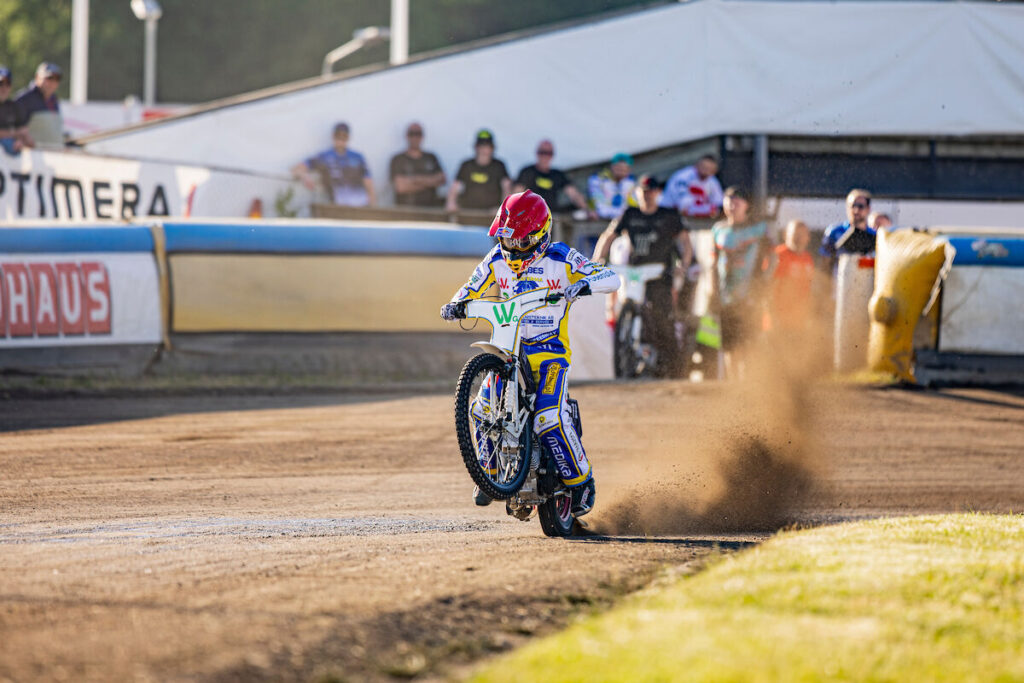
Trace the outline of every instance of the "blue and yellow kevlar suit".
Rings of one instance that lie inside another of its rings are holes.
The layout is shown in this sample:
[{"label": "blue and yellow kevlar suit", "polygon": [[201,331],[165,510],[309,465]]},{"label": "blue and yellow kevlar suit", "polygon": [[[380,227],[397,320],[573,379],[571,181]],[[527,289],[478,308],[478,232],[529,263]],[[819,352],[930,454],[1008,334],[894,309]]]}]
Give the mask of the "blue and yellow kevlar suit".
[{"label": "blue and yellow kevlar suit", "polygon": [[[569,487],[581,485],[591,477],[591,468],[580,439],[573,426],[568,403],[568,374],[571,358],[568,330],[568,311],[570,304],[564,300],[528,313],[520,321],[523,349],[527,357],[537,388],[534,425],[534,431],[541,443],[552,455],[562,482]],[[469,281],[457,292],[451,301],[462,301],[481,297],[493,286],[497,287],[499,295],[504,298],[535,289],[547,287],[553,292],[563,291],[568,285],[585,280],[594,294],[614,291],[619,285],[619,277],[613,271],[591,261],[577,251],[562,243],[553,242],[542,257],[517,276],[505,262],[498,246],[494,247],[475,269]],[[471,411],[478,428],[485,411],[490,411],[486,386],[480,392]],[[485,451],[487,446],[481,448],[481,464],[493,475],[495,466],[493,454]],[[482,446],[488,441],[477,439]]]}]

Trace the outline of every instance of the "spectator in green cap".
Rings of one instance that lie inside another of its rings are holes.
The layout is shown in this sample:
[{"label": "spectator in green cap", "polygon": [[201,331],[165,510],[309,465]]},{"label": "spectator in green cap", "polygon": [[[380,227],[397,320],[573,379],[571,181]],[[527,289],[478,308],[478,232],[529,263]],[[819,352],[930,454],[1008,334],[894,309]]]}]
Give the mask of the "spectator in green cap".
[{"label": "spectator in green cap", "polygon": [[587,186],[590,205],[600,218],[611,220],[620,217],[627,207],[629,198],[636,184],[635,178],[632,174],[633,158],[628,154],[619,152],[612,157],[609,167],[589,177]]}]

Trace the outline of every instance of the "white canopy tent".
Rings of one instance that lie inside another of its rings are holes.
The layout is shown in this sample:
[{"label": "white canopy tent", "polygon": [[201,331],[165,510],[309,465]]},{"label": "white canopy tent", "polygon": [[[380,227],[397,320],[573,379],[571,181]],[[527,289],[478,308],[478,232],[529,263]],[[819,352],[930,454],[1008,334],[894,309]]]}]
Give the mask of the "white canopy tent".
[{"label": "white canopy tent", "polygon": [[722,133],[809,135],[1024,135],[1024,5],[975,2],[814,2],[743,0],[701,0],[653,8],[456,52],[421,58],[400,66],[293,84],[171,118],[84,139],[88,151],[279,175],[308,155],[328,146],[332,124],[343,119],[352,126],[351,147],[364,153],[378,182],[386,182],[388,158],[403,147],[406,123],[418,119],[426,128],[425,148],[436,152],[450,175],[470,153],[475,130],[485,126],[494,131],[498,157],[507,160],[511,174],[532,161],[537,140],[548,136],[556,142],[556,166],[569,167],[598,163],[618,151],[640,152]]}]

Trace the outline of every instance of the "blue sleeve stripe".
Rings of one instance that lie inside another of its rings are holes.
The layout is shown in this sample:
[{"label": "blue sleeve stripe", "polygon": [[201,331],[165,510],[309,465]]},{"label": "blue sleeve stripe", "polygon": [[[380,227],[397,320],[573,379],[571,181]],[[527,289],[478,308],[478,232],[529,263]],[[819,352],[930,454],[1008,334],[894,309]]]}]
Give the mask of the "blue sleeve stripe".
[{"label": "blue sleeve stripe", "polygon": [[8,227],[0,228],[0,253],[80,253],[103,252],[152,252],[154,247],[153,240],[149,228],[143,226],[77,225],[76,226],[46,227]]},{"label": "blue sleeve stripe", "polygon": [[948,236],[948,242],[957,249],[953,263],[957,266],[1023,267],[1024,267],[1024,237],[984,236]]},{"label": "blue sleeve stripe", "polygon": [[253,253],[340,253],[452,256],[478,256],[492,249],[493,241],[479,228],[377,226],[230,224],[170,223],[164,223],[168,252]]}]

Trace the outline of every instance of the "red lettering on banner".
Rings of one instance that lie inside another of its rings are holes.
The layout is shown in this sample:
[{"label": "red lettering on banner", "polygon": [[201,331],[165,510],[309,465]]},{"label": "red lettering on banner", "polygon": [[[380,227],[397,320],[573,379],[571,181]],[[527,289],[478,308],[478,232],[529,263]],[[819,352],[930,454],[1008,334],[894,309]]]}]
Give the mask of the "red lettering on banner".
[{"label": "red lettering on banner", "polygon": [[86,316],[87,330],[90,335],[99,334],[109,334],[111,330],[111,303],[109,275],[104,265],[99,262],[83,262],[80,267],[85,285]]},{"label": "red lettering on banner", "polygon": [[100,262],[1,262],[0,267],[0,338],[78,336],[86,334],[104,335],[112,332],[112,303],[110,276],[106,266]]},{"label": "red lettering on banner", "polygon": [[84,297],[82,276],[77,264],[65,262],[55,264],[58,284],[59,312],[62,333],[66,336],[76,336],[85,334],[85,317],[83,301]]},{"label": "red lettering on banner", "polygon": [[15,337],[33,336],[31,279],[28,268],[24,263],[0,263],[3,270],[7,292],[7,303],[9,330],[10,336]]},{"label": "red lettering on banner", "polygon": [[56,336],[59,332],[58,310],[56,278],[52,264],[40,263],[33,263],[28,265],[32,278],[34,319],[37,336]]},{"label": "red lettering on banner", "polygon": [[508,287],[508,282],[507,278],[499,278],[499,283],[501,288],[503,289],[507,289]]},{"label": "red lettering on banner", "polygon": [[548,288],[554,291],[561,289],[561,284],[559,280],[546,279],[546,283]]}]

